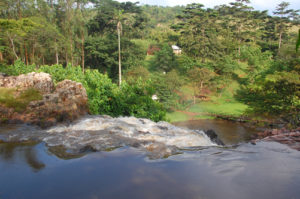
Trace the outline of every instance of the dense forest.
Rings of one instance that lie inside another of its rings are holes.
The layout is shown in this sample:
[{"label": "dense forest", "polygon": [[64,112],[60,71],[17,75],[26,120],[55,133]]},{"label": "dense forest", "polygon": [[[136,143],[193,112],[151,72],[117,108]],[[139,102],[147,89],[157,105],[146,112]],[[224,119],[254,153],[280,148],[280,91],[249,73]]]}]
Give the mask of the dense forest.
[{"label": "dense forest", "polygon": [[[16,75],[33,71],[42,71],[50,73],[57,82],[66,78],[81,82],[87,89],[91,112],[95,114],[130,115],[149,118],[155,121],[166,120],[166,112],[171,121],[193,114],[200,118],[221,115],[240,117],[245,116],[282,120],[290,126],[299,126],[300,114],[300,57],[296,47],[300,26],[299,10],[289,9],[289,2],[281,2],[271,14],[266,11],[258,11],[249,6],[250,0],[237,0],[227,5],[220,5],[213,8],[206,8],[201,4],[190,4],[186,6],[166,7],[144,5],[128,2],[122,3],[110,0],[2,0],[0,4],[0,71],[7,74]],[[171,46],[180,46],[181,54],[175,54]],[[157,101],[152,99],[153,94],[157,96]]]}]

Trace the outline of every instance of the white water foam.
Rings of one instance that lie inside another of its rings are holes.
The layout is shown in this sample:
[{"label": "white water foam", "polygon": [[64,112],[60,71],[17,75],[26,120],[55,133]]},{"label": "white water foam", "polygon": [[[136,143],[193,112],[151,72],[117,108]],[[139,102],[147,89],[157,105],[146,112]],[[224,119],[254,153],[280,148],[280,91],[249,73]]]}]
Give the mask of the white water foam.
[{"label": "white water foam", "polygon": [[[29,139],[35,138],[44,141],[49,146],[62,146],[68,150],[74,152],[83,152],[87,150],[99,151],[103,150],[107,150],[124,146],[130,146],[139,148],[153,154],[157,157],[161,157],[177,153],[181,149],[186,149],[196,147],[218,146],[211,141],[203,131],[195,131],[182,128],[176,127],[166,122],[160,122],[156,123],[147,119],[140,119],[133,117],[125,117],[113,118],[109,116],[87,116],[69,125],[60,125],[47,130],[32,134],[32,136],[28,136],[28,132],[23,134]],[[25,139],[21,136],[19,139]]]}]

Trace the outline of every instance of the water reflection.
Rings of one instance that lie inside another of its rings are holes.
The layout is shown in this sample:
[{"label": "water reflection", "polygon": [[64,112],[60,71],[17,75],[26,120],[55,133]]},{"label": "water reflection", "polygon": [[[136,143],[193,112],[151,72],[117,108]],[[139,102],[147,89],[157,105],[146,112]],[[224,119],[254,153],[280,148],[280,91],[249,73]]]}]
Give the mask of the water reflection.
[{"label": "water reflection", "polygon": [[44,168],[45,168],[45,164],[39,160],[37,156],[37,152],[35,146],[38,144],[35,142],[27,142],[25,143],[1,143],[0,146],[0,159],[2,159],[2,161],[11,162],[16,162],[21,161],[26,163],[33,171],[37,172]]},{"label": "water reflection", "polygon": [[53,154],[57,157],[61,159],[66,160],[78,158],[82,157],[86,154],[84,153],[72,153],[67,151],[65,147],[61,146],[52,146],[54,147],[50,147],[49,146],[48,151]]},{"label": "water reflection", "polygon": [[[47,165],[41,172],[34,173],[30,170],[18,170],[9,166],[0,172],[0,197],[8,198],[56,198],[89,199],[100,198],[118,199],[122,198],[141,199],[165,198],[192,199],[206,198],[213,199],[225,198],[236,199],[250,199],[255,198],[274,199],[299,198],[300,174],[300,153],[278,143],[265,143],[261,142],[254,146],[250,144],[243,144],[236,148],[226,148],[210,147],[197,151],[187,151],[181,155],[171,156],[167,159],[151,160],[145,158],[144,153],[136,149],[126,147],[109,152],[100,152],[90,153],[81,158],[65,160],[49,157],[50,153],[38,152],[46,149],[44,144],[35,147],[37,154]],[[18,153],[16,148],[14,154]],[[0,168],[2,163],[0,160]]]}]

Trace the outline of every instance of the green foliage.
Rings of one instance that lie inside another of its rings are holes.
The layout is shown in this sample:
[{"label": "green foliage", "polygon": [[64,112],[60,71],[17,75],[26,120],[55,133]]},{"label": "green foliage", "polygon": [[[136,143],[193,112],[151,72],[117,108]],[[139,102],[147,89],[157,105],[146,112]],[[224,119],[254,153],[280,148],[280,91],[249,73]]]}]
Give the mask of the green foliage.
[{"label": "green foliage", "polygon": [[[54,82],[57,83],[65,79],[81,82],[86,89],[88,97],[88,101],[90,112],[93,114],[105,114],[113,116],[132,116],[148,118],[155,121],[165,120],[165,110],[159,102],[152,100],[152,96],[155,92],[152,82],[148,81],[144,82],[142,80],[138,80],[130,85],[125,82],[120,89],[107,75],[102,74],[97,70],[93,70],[87,69],[83,75],[80,65],[76,67],[69,65],[66,68],[61,65],[54,65],[50,66],[46,65],[42,66],[38,69],[32,66],[28,68],[24,63],[18,62],[17,66],[7,66],[9,67],[2,66],[0,69],[7,69],[0,72],[9,72],[9,74],[21,74],[22,72],[26,73],[34,71],[39,72],[45,72],[51,75]],[[9,107],[13,107],[18,111],[24,110],[29,102],[33,100],[40,99],[40,96],[33,90],[29,89],[23,93],[16,99],[13,98],[13,90],[2,90],[0,101],[2,103]]]},{"label": "green foliage", "polygon": [[175,54],[173,52],[172,48],[167,44],[163,44],[160,50],[156,52],[152,61],[151,66],[152,70],[160,71],[164,72],[168,72],[176,68],[178,64],[176,58]]},{"label": "green foliage", "polygon": [[195,60],[188,56],[183,54],[184,55],[182,55],[177,58],[178,66],[178,71],[179,71],[184,74],[185,74],[191,69],[198,64],[197,63]]},{"label": "green foliage", "polygon": [[177,101],[179,98],[178,94],[176,93],[183,84],[183,82],[182,77],[178,75],[178,73],[174,70],[173,70],[168,73],[165,74],[161,73],[154,73],[151,78],[153,82],[153,86],[155,87],[157,96],[158,96],[159,101],[163,104],[165,109],[170,110],[174,108],[178,108],[178,103]]},{"label": "green foliage", "polygon": [[140,66],[138,67],[133,67],[128,70],[125,73],[125,77],[124,75],[126,82],[128,82],[130,84],[134,84],[139,79],[144,80],[144,81],[149,79],[150,77],[150,73],[147,69],[147,68]]},{"label": "green foliage", "polygon": [[84,79],[85,77],[80,66],[72,66],[69,64],[68,66],[64,67],[61,65],[54,65],[50,66],[46,65],[40,66],[40,68],[36,71],[38,72],[42,72],[49,73],[51,76],[55,84],[56,83],[57,83],[66,79],[67,79],[79,82],[84,83]]},{"label": "green foliage", "polygon": [[4,73],[8,75],[11,75],[16,76],[22,74],[26,74],[30,72],[33,72],[36,68],[36,66],[34,65],[26,65],[20,60],[16,60],[18,61],[15,61],[14,65],[10,65],[8,66],[4,65],[0,65],[0,72]]},{"label": "green foliage", "polygon": [[298,31],[298,37],[296,45],[296,51],[297,53],[300,45],[300,28]]},{"label": "green foliage", "polygon": [[119,104],[117,105],[118,109],[120,115],[135,116],[135,117],[148,118],[154,121],[160,121],[166,119],[166,113],[163,107],[159,102],[152,100],[152,96],[155,91],[151,81],[145,82],[139,80],[133,85],[129,85],[125,83],[122,86],[118,96]]},{"label": "green foliage", "polygon": [[300,69],[299,65],[291,65],[290,68],[293,68],[289,71],[285,70],[281,71],[276,70],[274,71],[269,71],[269,74],[263,74],[257,78],[254,84],[247,85],[243,87],[237,94],[237,99],[247,104],[252,108],[255,113],[263,114],[271,116],[276,115],[281,117],[295,125],[299,124],[300,98]]},{"label": "green foliage", "polygon": [[212,71],[206,68],[201,68],[195,67],[188,71],[190,81],[192,82],[194,89],[194,95],[200,94],[201,96],[203,88],[209,86],[210,81],[212,80],[215,75],[216,74]]},{"label": "green foliage", "polygon": [[104,0],[102,1],[96,1],[96,7],[97,13],[95,17],[89,21],[88,26],[88,30],[91,35],[102,35],[106,33],[110,33],[116,32],[116,26],[119,21],[122,23],[124,35],[126,37],[131,38],[135,35],[137,37],[141,35],[144,28],[145,23],[147,20],[143,14],[141,7],[137,6],[137,3],[127,2],[120,3],[116,1],[110,0]]},{"label": "green foliage", "polygon": [[[107,35],[103,36],[92,37],[88,38],[86,42],[86,64],[93,68],[98,70],[103,73],[108,73],[109,77],[113,79],[113,80],[117,79],[118,75],[118,46],[117,39],[116,35]],[[146,54],[141,47],[132,42],[126,38],[122,37],[121,42],[121,47],[122,69],[125,70],[131,67],[140,66],[141,61],[145,59]]]},{"label": "green foliage", "polygon": [[241,49],[241,54],[240,59],[245,62],[247,62],[248,67],[245,69],[244,70],[248,75],[247,79],[251,82],[255,81],[253,80],[258,74],[263,72],[263,71],[269,69],[272,63],[272,53],[269,51],[261,52],[261,50],[259,47],[251,46],[243,46]]}]

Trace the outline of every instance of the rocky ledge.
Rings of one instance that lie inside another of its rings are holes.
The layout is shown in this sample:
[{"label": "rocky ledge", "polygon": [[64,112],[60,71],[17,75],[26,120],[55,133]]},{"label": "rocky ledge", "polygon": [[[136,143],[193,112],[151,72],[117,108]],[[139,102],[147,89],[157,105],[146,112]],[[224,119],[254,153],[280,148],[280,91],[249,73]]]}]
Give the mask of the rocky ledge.
[{"label": "rocky ledge", "polygon": [[24,111],[20,112],[15,111],[14,108],[9,108],[0,104],[0,122],[17,123],[26,123],[35,124],[46,127],[56,124],[58,122],[72,121],[88,113],[87,96],[85,88],[79,83],[73,81],[67,80],[60,82],[55,86],[54,85],[50,75],[46,73],[37,73],[33,72],[25,75],[15,76],[6,76],[0,75],[0,88],[10,88],[15,89],[17,93],[30,88],[34,88],[40,92],[42,96],[42,100],[32,101],[29,103]]},{"label": "rocky ledge", "polygon": [[299,151],[300,151],[300,126],[299,128],[292,130],[288,130],[284,128],[280,129],[272,129],[266,130],[263,132],[258,133],[256,137],[252,141],[253,144],[260,140],[267,141],[273,141],[288,145],[290,147]]}]

